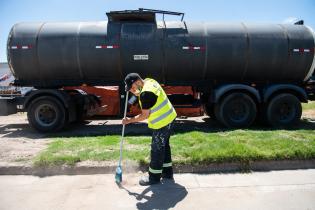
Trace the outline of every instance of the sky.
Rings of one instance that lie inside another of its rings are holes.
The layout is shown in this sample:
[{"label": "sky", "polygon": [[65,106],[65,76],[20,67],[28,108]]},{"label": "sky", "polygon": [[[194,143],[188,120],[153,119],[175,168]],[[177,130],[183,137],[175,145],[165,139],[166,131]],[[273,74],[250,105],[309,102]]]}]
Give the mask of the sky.
[{"label": "sky", "polygon": [[[116,10],[120,10],[144,8],[157,9],[184,12],[186,21],[242,22],[261,23],[291,23],[302,18],[306,24],[315,30],[315,0],[215,0],[0,0],[0,62],[6,62],[6,44],[8,35],[11,28],[15,23],[22,22],[76,21],[98,21],[107,20],[106,12]],[[174,19],[174,17],[167,17],[164,19]]]}]

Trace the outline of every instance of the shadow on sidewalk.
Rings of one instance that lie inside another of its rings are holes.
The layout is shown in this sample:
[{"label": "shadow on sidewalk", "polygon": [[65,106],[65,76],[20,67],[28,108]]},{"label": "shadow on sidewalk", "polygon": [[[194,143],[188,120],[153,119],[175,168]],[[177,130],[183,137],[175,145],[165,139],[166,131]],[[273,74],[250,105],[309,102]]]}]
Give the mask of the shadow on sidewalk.
[{"label": "shadow on sidewalk", "polygon": [[[157,185],[153,185],[148,187],[141,193],[135,193],[130,191],[126,188],[122,186],[119,187],[127,191],[129,195],[134,196],[138,201],[136,205],[137,209],[141,210],[162,209],[168,209],[173,208],[181,201],[187,196],[188,192],[185,187],[172,181],[166,180],[167,181],[162,181],[162,183]],[[152,195],[147,195],[150,191]]]}]

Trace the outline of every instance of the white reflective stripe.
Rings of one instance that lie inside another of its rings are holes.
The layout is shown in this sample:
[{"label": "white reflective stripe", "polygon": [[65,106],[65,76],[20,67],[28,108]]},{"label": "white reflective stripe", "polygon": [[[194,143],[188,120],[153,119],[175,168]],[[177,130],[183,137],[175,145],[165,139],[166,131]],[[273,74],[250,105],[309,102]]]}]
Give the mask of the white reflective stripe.
[{"label": "white reflective stripe", "polygon": [[97,49],[106,49],[104,48],[108,49],[112,49],[119,48],[119,45],[98,45],[94,47]]},{"label": "white reflective stripe", "polygon": [[162,168],[161,170],[157,170],[153,169],[150,167],[149,166],[149,171],[154,174],[158,174],[162,173]]},{"label": "white reflective stripe", "polygon": [[[308,72],[308,73],[304,79],[304,81],[307,81],[312,75],[314,71],[315,65],[315,54],[313,51],[313,59],[312,64]],[[312,33],[314,42],[314,47],[315,45],[315,34],[311,27],[306,26],[311,32]],[[314,48],[313,49],[314,51]]]},{"label": "white reflective stripe", "polygon": [[11,49],[18,49],[18,47],[16,46],[11,46]]},{"label": "white reflective stripe", "polygon": [[[193,49],[193,50],[201,50],[203,48],[199,46],[195,46],[193,47],[193,46],[183,46],[182,49],[186,50]],[[204,48],[203,49],[204,49]]]},{"label": "white reflective stripe", "polygon": [[299,49],[293,49],[293,52],[299,52]]},{"label": "white reflective stripe", "polygon": [[169,99],[165,99],[162,103],[155,108],[150,110],[150,113],[153,113],[159,110],[165,106],[166,104],[167,106],[168,100]]},{"label": "white reflective stripe", "polygon": [[310,49],[304,49],[304,52],[310,52]]},{"label": "white reflective stripe", "polygon": [[28,49],[30,47],[26,46],[22,46],[22,49]]},{"label": "white reflective stripe", "polygon": [[171,167],[172,166],[172,162],[168,163],[164,163],[163,166],[164,167]]},{"label": "white reflective stripe", "polygon": [[165,113],[151,121],[149,122],[152,124],[154,124],[162,120],[172,113],[173,111],[173,107]]}]

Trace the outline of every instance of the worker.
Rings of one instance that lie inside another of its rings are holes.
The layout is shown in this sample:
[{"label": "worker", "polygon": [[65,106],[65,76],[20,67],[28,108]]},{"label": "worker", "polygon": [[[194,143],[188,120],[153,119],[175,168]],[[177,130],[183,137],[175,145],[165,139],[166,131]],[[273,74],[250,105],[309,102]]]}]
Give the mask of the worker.
[{"label": "worker", "polygon": [[148,174],[150,176],[145,176],[140,179],[139,184],[145,186],[160,183],[161,178],[164,178],[173,180],[173,173],[171,155],[171,150],[169,141],[172,130],[173,122],[177,115],[176,112],[164,91],[158,82],[150,78],[142,79],[138,73],[130,73],[125,77],[126,91],[129,91],[133,94],[138,97],[141,110],[142,113],[132,118],[125,118],[122,120],[122,124],[126,124],[138,122],[148,119],[148,126],[152,131],[152,136],[150,161]]}]

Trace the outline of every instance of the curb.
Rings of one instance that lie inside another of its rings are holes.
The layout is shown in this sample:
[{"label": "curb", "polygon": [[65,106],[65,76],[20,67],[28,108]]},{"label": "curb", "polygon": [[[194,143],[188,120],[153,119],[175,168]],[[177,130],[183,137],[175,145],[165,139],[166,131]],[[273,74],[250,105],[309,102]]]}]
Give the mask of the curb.
[{"label": "curb", "polygon": [[[315,158],[310,160],[273,160],[269,161],[265,160],[261,161],[250,161],[246,163],[241,162],[223,163],[213,163],[211,164],[194,166],[190,165],[184,165],[178,164],[173,167],[175,173],[220,173],[239,172],[260,171],[283,170],[310,169],[315,169]],[[0,175],[31,175],[43,177],[43,176],[64,175],[79,175],[102,174],[114,174],[117,167],[113,165],[105,166],[91,166],[87,165],[75,166],[64,166],[42,167],[38,167],[18,165],[0,165]],[[135,173],[139,171],[146,171],[147,166],[134,163],[123,169],[124,173]]]},{"label": "curb", "polygon": [[243,162],[221,163],[215,163],[211,164],[194,166],[188,165],[178,165],[174,166],[174,170],[178,173],[219,173],[240,172],[261,171],[284,170],[310,169],[315,169],[315,159],[308,160],[267,160],[255,161]]},{"label": "curb", "polygon": [[100,174],[105,174],[114,173],[116,168],[117,167],[111,166],[63,166],[43,167],[21,166],[0,166],[0,175],[32,175],[42,177],[46,176],[61,175],[79,175]]}]

